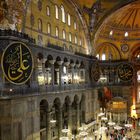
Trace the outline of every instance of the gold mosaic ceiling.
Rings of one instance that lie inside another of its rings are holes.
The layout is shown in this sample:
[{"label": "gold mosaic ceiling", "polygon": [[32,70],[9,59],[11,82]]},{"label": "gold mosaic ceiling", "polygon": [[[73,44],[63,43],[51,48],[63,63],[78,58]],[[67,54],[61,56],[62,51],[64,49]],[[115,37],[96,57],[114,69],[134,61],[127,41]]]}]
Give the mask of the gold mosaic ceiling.
[{"label": "gold mosaic ceiling", "polygon": [[113,39],[115,40],[122,41],[126,39],[127,37],[127,40],[131,40],[138,39],[140,38],[140,0],[139,0],[124,7],[118,10],[110,16],[105,20],[100,28],[97,33],[100,37]]},{"label": "gold mosaic ceiling", "polygon": [[109,28],[114,28],[120,30],[131,30],[129,31],[133,30],[138,29],[140,28],[140,1],[136,2],[132,4],[130,4],[126,6],[111,16],[110,20],[106,23],[111,27]]},{"label": "gold mosaic ceiling", "polygon": [[[132,52],[132,51],[136,49],[137,45],[138,43],[139,45],[140,35],[140,0],[137,1],[133,2],[119,9],[106,18],[102,24],[99,28],[95,35],[94,42],[95,53],[97,54],[101,54],[102,55],[101,51],[98,51],[100,47],[101,46],[106,42],[110,43],[118,50],[113,53],[114,55],[117,51],[119,52],[122,59],[128,59]],[[117,59],[121,59],[118,57],[114,58]],[[108,51],[106,55],[110,53]]]}]

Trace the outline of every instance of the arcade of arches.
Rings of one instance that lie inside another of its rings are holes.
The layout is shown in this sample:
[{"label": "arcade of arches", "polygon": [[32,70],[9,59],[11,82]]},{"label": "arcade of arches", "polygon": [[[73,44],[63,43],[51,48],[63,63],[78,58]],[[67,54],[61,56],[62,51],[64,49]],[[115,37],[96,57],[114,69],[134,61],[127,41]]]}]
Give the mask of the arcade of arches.
[{"label": "arcade of arches", "polygon": [[140,14],[140,0],[88,0],[29,0],[8,0],[0,0],[0,58],[1,62],[0,71],[0,140],[61,140],[61,138],[66,138],[69,140],[85,140],[85,136],[82,135],[81,131],[86,131],[86,137],[89,133],[94,139],[93,131],[99,128],[101,120],[100,114],[103,113],[109,122],[114,122],[119,125],[123,125],[127,122],[131,123],[136,133],[140,131],[140,22],[139,18]]}]

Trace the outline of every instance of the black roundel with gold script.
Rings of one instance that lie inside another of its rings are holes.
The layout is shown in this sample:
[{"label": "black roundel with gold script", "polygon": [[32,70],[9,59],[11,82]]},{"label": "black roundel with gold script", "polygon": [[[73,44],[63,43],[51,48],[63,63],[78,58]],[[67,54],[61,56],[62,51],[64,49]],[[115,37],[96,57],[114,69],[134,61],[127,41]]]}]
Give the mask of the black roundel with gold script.
[{"label": "black roundel with gold script", "polygon": [[133,68],[131,64],[123,63],[119,65],[118,68],[118,77],[123,81],[128,81],[132,80],[133,76]]},{"label": "black roundel with gold script", "polygon": [[33,68],[33,61],[31,53],[28,47],[24,44],[19,42],[17,42],[10,44],[4,51],[2,57],[2,63],[1,61],[3,71],[5,76],[8,81],[14,84],[18,84],[19,85],[24,83],[30,78]]}]

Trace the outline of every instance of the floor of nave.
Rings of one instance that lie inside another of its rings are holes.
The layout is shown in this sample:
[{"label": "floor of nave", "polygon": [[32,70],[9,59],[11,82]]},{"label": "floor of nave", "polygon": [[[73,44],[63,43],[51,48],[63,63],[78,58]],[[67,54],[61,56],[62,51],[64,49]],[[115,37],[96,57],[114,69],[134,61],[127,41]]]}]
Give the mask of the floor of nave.
[{"label": "floor of nave", "polygon": [[125,138],[124,136],[115,138],[115,137],[110,138],[112,137],[109,135],[107,137],[105,132],[101,134],[97,134],[97,136],[94,135],[94,133],[90,135],[86,136],[85,137],[80,139],[81,140],[139,140],[135,138],[135,130],[130,131],[132,132],[128,131],[129,132],[125,133]]},{"label": "floor of nave", "polygon": [[[87,133],[87,135],[81,137],[77,140],[140,140],[137,136],[136,138],[135,131],[135,129],[133,129],[132,124],[126,124],[120,125],[113,123],[116,124],[112,126],[106,125],[105,126],[105,122],[102,126],[101,121],[97,128],[91,132]],[[112,123],[114,122],[109,122]],[[125,127],[128,126],[130,127]]]}]

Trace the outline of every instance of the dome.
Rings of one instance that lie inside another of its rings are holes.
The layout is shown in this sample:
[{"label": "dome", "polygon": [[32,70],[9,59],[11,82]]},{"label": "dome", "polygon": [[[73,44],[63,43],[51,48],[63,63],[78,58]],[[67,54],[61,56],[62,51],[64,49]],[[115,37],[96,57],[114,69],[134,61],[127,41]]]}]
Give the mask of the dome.
[{"label": "dome", "polygon": [[120,56],[116,57],[114,55],[116,54],[113,54],[113,56],[112,58],[116,60],[116,59],[120,59],[120,57],[121,55],[122,59],[128,59],[135,50],[134,47],[137,48],[140,46],[140,23],[139,16],[140,18],[140,0],[135,2],[134,2],[123,7],[119,9],[108,17],[101,25],[96,33],[94,41],[95,53],[95,54],[99,53],[98,50],[99,50],[98,47],[99,47],[106,42],[110,43],[114,46],[116,46],[117,50],[116,52],[121,54]]}]

